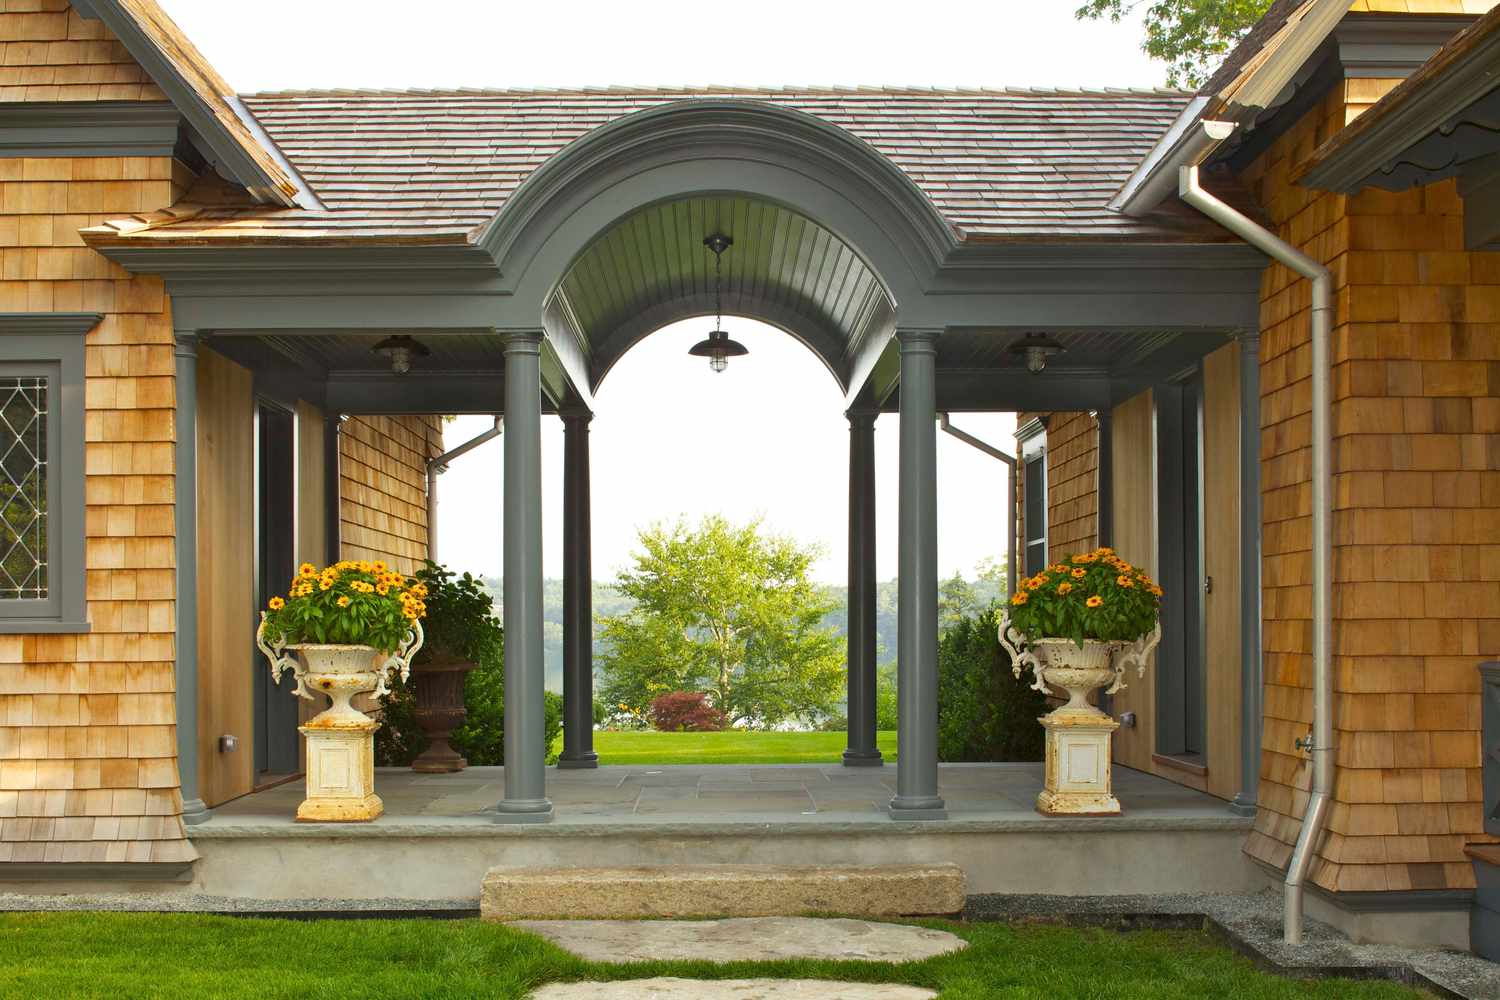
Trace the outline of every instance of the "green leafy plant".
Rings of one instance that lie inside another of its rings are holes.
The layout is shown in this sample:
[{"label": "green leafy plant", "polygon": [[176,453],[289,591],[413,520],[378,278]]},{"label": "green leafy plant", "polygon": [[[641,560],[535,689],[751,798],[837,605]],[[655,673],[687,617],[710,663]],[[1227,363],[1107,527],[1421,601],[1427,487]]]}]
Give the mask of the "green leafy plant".
[{"label": "green leafy plant", "polygon": [[320,570],[311,563],[302,563],[285,596],[272,597],[264,616],[266,638],[289,644],[333,644],[366,645],[388,653],[402,647],[414,623],[426,615],[427,586],[420,580],[410,579],[390,569],[383,561],[341,561]]},{"label": "green leafy plant", "polygon": [[1001,607],[995,606],[962,617],[941,632],[938,651],[938,752],[940,761],[988,762],[993,761],[1033,761],[1042,759],[1045,731],[1035,723],[1038,716],[1047,711],[1047,697],[1012,675],[1010,658],[997,641]]},{"label": "green leafy plant", "polygon": [[1091,552],[1078,554],[1063,562],[1056,563],[1020,583],[1010,602],[1010,623],[1029,638],[1069,638],[1081,647],[1085,640],[1133,642],[1155,629],[1159,616],[1162,590],[1144,571],[1120,559],[1111,548],[1102,547]]},{"label": "green leafy plant", "polygon": [[436,658],[445,657],[472,662],[482,666],[486,663],[500,664],[503,657],[503,628],[494,611],[492,599],[480,581],[467,572],[461,576],[429,560],[415,575],[415,580],[426,592],[424,625],[426,641],[416,660],[417,666]]}]

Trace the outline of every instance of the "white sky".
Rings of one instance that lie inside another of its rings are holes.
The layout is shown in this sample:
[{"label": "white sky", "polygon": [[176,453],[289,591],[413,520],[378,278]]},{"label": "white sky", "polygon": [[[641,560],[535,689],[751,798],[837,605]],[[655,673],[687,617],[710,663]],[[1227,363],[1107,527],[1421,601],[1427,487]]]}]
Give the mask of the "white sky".
[{"label": "white sky", "polygon": [[[1164,75],[1139,49],[1140,23],[1079,23],[1072,16],[1080,0],[991,0],[895,5],[807,0],[720,4],[672,0],[529,2],[442,0],[414,6],[409,0],[259,0],[253,25],[240,6],[217,0],[161,0],[162,5],[227,80],[240,92],[317,87],[523,87],[674,84],[1150,87]],[[845,581],[848,432],[836,383],[812,354],[786,335],[753,322],[729,320],[726,328],[752,351],[717,377],[685,352],[711,325],[701,319],[659,331],[625,356],[600,389],[592,430],[594,575],[603,581],[627,561],[637,528],[654,520],[717,511],[739,520],[763,513],[769,526],[826,548],[815,574],[828,583]],[[939,436],[939,568],[944,577],[1004,552],[1004,466],[948,436]],[[459,460],[441,480],[440,557],[455,568],[496,575],[500,571],[500,447],[497,441]],[[889,580],[896,572],[896,417],[877,423],[879,576]],[[544,423],[545,572],[561,575],[561,427],[553,418]],[[1009,415],[966,415],[954,422],[1006,450],[1013,448]],[[489,425],[474,416],[448,425],[450,447]]]}]

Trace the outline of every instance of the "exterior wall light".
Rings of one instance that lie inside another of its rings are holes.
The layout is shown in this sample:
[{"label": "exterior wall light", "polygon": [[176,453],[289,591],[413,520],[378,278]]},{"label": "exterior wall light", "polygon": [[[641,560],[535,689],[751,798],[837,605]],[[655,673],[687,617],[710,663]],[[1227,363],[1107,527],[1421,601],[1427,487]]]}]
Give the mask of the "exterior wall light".
[{"label": "exterior wall light", "polygon": [[400,376],[410,372],[412,359],[429,355],[431,350],[408,335],[396,335],[380,341],[372,347],[372,352],[389,360],[392,372]]},{"label": "exterior wall light", "polygon": [[748,349],[741,344],[729,338],[728,333],[722,330],[722,255],[733,243],[732,237],[720,234],[705,237],[703,243],[715,256],[715,286],[716,320],[714,328],[709,334],[707,339],[696,344],[689,351],[691,356],[708,357],[711,370],[717,373],[726,370],[729,357],[738,357],[748,354]]},{"label": "exterior wall light", "polygon": [[1028,371],[1034,374],[1043,371],[1050,356],[1061,353],[1067,349],[1044,333],[1030,333],[1009,347],[1009,351],[1024,356]]}]

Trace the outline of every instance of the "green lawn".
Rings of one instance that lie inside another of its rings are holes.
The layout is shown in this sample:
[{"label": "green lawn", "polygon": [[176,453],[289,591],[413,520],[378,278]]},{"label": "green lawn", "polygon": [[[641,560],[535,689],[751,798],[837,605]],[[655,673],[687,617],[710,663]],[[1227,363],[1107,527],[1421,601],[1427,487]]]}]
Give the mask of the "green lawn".
[{"label": "green lawn", "polygon": [[0,916],[0,996],[47,998],[225,997],[320,998],[518,998],[548,981],[627,979],[664,975],[704,978],[769,976],[906,983],[940,989],[943,1000],[998,1000],[1002,998],[1095,998],[1113,1000],[1192,1000],[1204,997],[1352,1000],[1416,998],[1423,994],[1390,983],[1288,980],[1262,973],[1202,932],[1179,931],[1112,932],[1037,925],[921,923],[953,930],[971,943],[963,952],[912,964],[810,961],[767,964],[649,963],[611,967],[582,962],[529,934],[472,920],[337,920],[303,921],[153,914],[9,914]]},{"label": "green lawn", "polygon": [[[712,733],[664,733],[652,731],[599,731],[594,734],[594,746],[602,764],[743,764],[838,763],[847,744],[847,734],[840,732],[752,732],[732,730]],[[887,761],[894,761],[896,753],[896,732],[883,731],[878,734],[878,745]]]}]

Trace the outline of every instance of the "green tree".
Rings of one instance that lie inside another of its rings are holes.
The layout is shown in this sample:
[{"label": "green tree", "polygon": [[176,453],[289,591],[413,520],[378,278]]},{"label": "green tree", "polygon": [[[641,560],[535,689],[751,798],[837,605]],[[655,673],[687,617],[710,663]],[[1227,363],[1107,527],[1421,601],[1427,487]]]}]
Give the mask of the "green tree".
[{"label": "green tree", "polygon": [[1167,64],[1167,85],[1175,87],[1199,87],[1206,81],[1224,57],[1269,8],[1273,0],[1149,0],[1087,0],[1075,13],[1076,18],[1088,20],[1108,19],[1117,22],[1145,3],[1145,37],[1142,48],[1148,55]]},{"label": "green tree", "polygon": [[978,602],[972,586],[956,571],[951,578],[942,582],[939,589],[938,606],[939,628],[944,629],[977,610]]},{"label": "green tree", "polygon": [[643,529],[632,567],[617,574],[616,590],[635,602],[628,612],[601,618],[601,693],[608,703],[642,713],[656,695],[678,690],[707,691],[732,724],[770,726],[798,716],[831,711],[840,694],[845,674],[844,648],[836,631],[821,624],[833,604],[807,574],[821,550],[763,532],[759,520],[740,526],[713,514],[692,528],[682,521]]}]

